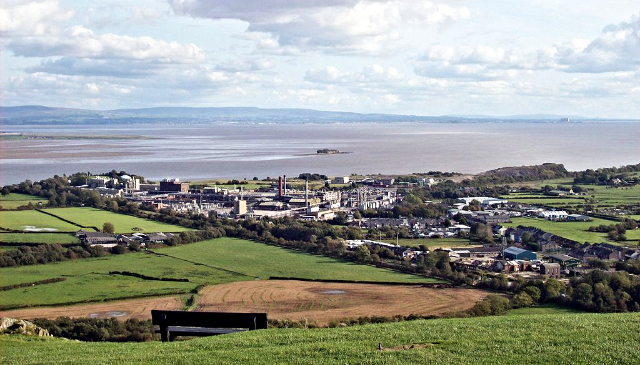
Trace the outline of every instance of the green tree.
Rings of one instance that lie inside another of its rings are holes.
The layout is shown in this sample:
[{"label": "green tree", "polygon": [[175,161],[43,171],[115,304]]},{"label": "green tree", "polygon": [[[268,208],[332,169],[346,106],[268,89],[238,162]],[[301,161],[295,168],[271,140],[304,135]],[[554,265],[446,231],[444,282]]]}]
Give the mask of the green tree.
[{"label": "green tree", "polygon": [[356,256],[359,261],[364,262],[368,262],[371,258],[371,253],[369,249],[365,244],[358,246],[356,250]]},{"label": "green tree", "polygon": [[517,294],[513,297],[511,301],[511,305],[515,308],[520,308],[527,307],[531,306],[534,302],[530,295],[525,292],[522,292]]},{"label": "green tree", "polygon": [[115,228],[113,224],[109,222],[105,222],[103,225],[102,231],[105,233],[112,234],[116,233],[115,232]]},{"label": "green tree", "polygon": [[575,288],[573,292],[572,298],[574,302],[580,305],[585,306],[590,306],[592,303],[592,293],[593,291],[591,285],[587,283],[579,283]]},{"label": "green tree", "polygon": [[539,288],[534,286],[528,286],[523,289],[523,292],[529,295],[531,299],[535,302],[539,301],[541,297],[541,292]]}]

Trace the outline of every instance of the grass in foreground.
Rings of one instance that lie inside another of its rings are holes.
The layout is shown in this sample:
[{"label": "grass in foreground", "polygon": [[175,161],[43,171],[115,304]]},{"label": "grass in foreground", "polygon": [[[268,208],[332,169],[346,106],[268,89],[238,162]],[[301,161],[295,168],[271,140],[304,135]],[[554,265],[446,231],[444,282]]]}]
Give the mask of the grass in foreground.
[{"label": "grass in foreground", "polygon": [[35,210],[26,210],[22,211],[0,211],[0,227],[15,230],[31,230],[35,231],[40,230],[44,232],[51,230],[62,232],[74,232],[79,231],[80,227],[68,223],[56,218]]},{"label": "grass in foreground", "polygon": [[252,241],[229,238],[221,238],[197,243],[159,250],[157,252],[181,258],[230,270],[237,271],[256,277],[265,278],[278,276],[311,279],[333,279],[362,281],[397,282],[437,282],[437,280],[359,264],[349,263],[324,256],[313,255]]},{"label": "grass in foreground", "polygon": [[144,219],[136,217],[92,208],[83,207],[81,208],[59,208],[47,209],[46,211],[57,216],[75,223],[82,226],[90,227],[92,226],[101,229],[105,222],[113,223],[116,233],[147,232],[181,232],[191,230],[188,228],[182,227]]},{"label": "grass in foreground", "polygon": [[80,243],[79,239],[71,234],[55,233],[0,233],[0,242],[13,243],[49,243],[72,244],[78,244]]},{"label": "grass in foreground", "polygon": [[[218,364],[279,364],[283,363],[306,364],[403,364],[414,363],[437,364],[561,364],[576,363],[603,364],[607,363],[632,364],[640,363],[640,332],[636,331],[640,323],[640,313],[626,314],[585,314],[504,316],[461,319],[443,319],[313,330],[297,329],[273,329],[168,343],[86,343],[55,339],[43,339],[14,336],[0,336],[0,358],[3,364],[24,364],[28,363],[51,364],[209,364],[213,361]],[[419,348],[403,350],[402,346],[414,345]],[[379,352],[377,343],[381,343],[387,350]]]}]

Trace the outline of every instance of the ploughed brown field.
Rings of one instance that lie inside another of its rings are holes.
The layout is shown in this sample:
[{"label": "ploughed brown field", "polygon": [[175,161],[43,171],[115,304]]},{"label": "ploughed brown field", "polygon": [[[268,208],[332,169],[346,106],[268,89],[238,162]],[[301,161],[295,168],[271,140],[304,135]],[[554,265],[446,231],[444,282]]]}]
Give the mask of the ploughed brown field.
[{"label": "ploughed brown field", "polygon": [[[242,312],[267,312],[270,319],[307,320],[312,323],[323,326],[334,320],[364,316],[425,315],[436,315],[468,309],[486,297],[489,293],[481,290],[471,289],[446,288],[438,289],[412,285],[396,285],[310,282],[291,280],[256,280],[230,283],[206,287],[197,298],[197,311]],[[61,316],[105,318],[113,317],[123,320],[130,318],[150,318],[151,309],[180,310],[184,304],[179,297],[158,297],[57,307],[28,308],[0,312],[0,317],[27,318],[56,318]]]},{"label": "ploughed brown field", "polygon": [[197,299],[197,311],[250,312],[267,312],[270,319],[282,319],[297,320],[306,319],[319,325],[327,325],[331,320],[344,318],[366,316],[387,316],[416,314],[421,315],[435,315],[468,309],[486,297],[489,293],[481,290],[452,288],[438,289],[409,285],[391,285],[312,282],[289,280],[270,280],[266,281],[248,281],[217,285],[205,288]]},{"label": "ploughed brown field", "polygon": [[150,312],[152,309],[173,310],[180,310],[183,306],[181,298],[175,297],[161,297],[134,299],[121,301],[105,302],[55,307],[43,307],[19,309],[6,311],[0,311],[0,317],[23,318],[23,319],[38,318],[46,318],[53,319],[64,316],[73,318],[80,317],[107,318],[113,317],[124,320],[131,318],[142,319],[151,318]]}]

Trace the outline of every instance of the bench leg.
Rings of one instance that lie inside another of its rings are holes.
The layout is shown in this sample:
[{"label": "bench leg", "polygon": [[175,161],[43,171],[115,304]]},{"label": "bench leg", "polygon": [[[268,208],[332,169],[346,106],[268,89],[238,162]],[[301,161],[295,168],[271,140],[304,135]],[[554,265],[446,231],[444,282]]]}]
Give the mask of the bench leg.
[{"label": "bench leg", "polygon": [[161,326],[160,330],[162,343],[163,342],[166,342],[171,340],[170,334],[168,326],[164,326],[164,327]]}]

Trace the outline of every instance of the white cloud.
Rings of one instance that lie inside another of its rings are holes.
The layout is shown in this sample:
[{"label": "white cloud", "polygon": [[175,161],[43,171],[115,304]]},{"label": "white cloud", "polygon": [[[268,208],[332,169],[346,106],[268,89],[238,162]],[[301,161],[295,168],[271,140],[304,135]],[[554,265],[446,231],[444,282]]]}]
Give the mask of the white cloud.
[{"label": "white cloud", "polygon": [[25,36],[10,40],[7,47],[17,56],[32,57],[39,57],[60,56],[105,59],[135,59],[140,60],[151,59],[165,63],[180,63],[199,62],[205,59],[204,51],[193,44],[184,44],[159,40],[149,37],[139,37],[123,36],[110,33],[99,35],[82,26],[74,26],[56,34],[50,34],[39,36]]},{"label": "white cloud", "polygon": [[407,0],[341,0],[307,1],[302,0],[288,1],[281,0],[265,2],[252,0],[248,1],[204,0],[168,0],[176,14],[215,19],[238,19],[249,23],[248,32],[266,34],[259,41],[258,48],[273,48],[284,47],[288,53],[310,50],[319,50],[331,53],[380,53],[393,41],[401,37],[398,28],[409,26],[423,26],[431,24],[440,24],[470,18],[470,12],[467,8],[436,4],[430,1],[422,0],[411,1]]}]

